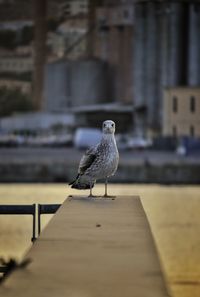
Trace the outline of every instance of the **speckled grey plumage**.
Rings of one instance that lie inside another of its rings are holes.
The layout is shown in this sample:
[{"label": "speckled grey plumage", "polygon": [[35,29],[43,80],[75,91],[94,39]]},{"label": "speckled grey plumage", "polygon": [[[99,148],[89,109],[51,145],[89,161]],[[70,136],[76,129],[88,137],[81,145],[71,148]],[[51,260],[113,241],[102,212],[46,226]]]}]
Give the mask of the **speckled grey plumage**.
[{"label": "speckled grey plumage", "polygon": [[96,146],[89,149],[86,152],[83,156],[80,161],[77,178],[71,184],[72,188],[81,189],[88,189],[93,187],[96,180],[101,179],[106,179],[111,176],[114,175],[117,169],[119,160],[119,155],[114,135],[115,129],[115,122],[108,120],[103,123],[103,130],[101,142]]}]

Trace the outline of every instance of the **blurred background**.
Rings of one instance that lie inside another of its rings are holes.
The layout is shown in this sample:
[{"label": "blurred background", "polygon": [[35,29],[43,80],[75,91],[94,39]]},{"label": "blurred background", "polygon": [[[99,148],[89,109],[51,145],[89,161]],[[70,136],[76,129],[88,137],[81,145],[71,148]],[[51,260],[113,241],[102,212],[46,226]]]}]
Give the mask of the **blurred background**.
[{"label": "blurred background", "polygon": [[[102,120],[111,119],[116,122],[116,138],[120,154],[120,162],[117,174],[111,179],[110,191],[118,195],[140,195],[151,226],[166,277],[172,296],[190,297],[200,296],[200,262],[198,233],[200,224],[199,212],[200,208],[200,116],[200,0],[194,0],[24,0],[0,0],[0,204],[51,203],[61,203],[70,194],[86,194],[70,189],[66,184],[76,176],[79,161],[83,152],[87,147],[97,143],[101,136]],[[30,244],[31,223],[24,224],[29,218],[13,218],[1,216],[0,236],[1,240],[0,257],[9,258],[21,258]],[[95,189],[97,195],[102,193],[103,187],[100,183]],[[48,215],[44,221],[43,227],[49,220]]]}]

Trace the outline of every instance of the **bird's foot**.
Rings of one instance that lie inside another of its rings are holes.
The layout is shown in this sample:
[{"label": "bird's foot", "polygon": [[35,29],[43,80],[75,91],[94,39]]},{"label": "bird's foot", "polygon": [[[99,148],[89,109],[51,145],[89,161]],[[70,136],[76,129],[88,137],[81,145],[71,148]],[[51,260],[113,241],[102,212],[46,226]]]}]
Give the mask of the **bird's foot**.
[{"label": "bird's foot", "polygon": [[109,194],[104,194],[104,196],[102,197],[107,198],[116,198],[116,196],[108,195]]},{"label": "bird's foot", "polygon": [[94,198],[97,197],[91,194],[87,196],[89,197],[87,198]]}]

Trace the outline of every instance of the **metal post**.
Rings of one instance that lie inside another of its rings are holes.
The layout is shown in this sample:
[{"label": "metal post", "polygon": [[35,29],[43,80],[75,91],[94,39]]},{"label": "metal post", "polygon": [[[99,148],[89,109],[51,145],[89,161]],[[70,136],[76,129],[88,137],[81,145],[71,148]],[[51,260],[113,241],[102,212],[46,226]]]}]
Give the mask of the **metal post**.
[{"label": "metal post", "polygon": [[31,241],[34,242],[36,240],[35,229],[35,222],[36,210],[35,212],[36,208],[36,204],[33,204],[34,210],[32,216],[33,214],[33,232]]},{"label": "metal post", "polygon": [[40,219],[41,211],[41,204],[38,204],[38,235],[40,235],[41,231],[41,217]]},{"label": "metal post", "polygon": [[41,232],[41,214],[52,214],[56,212],[61,205],[62,204],[38,204],[38,236]]}]

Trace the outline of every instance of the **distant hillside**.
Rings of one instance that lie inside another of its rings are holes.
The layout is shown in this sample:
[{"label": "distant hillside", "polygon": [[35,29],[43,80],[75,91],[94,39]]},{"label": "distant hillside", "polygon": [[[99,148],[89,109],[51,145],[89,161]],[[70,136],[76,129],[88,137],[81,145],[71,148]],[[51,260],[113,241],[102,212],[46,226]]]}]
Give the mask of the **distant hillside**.
[{"label": "distant hillside", "polygon": [[[34,0],[14,0],[10,1],[4,0],[6,1],[0,1],[0,22],[5,21],[32,19],[33,17],[33,6]],[[56,17],[59,15],[60,9],[60,4],[62,3],[66,3],[66,0],[47,0],[48,6],[48,17]]]},{"label": "distant hillside", "polygon": [[0,21],[8,21],[17,20],[28,19],[32,19],[33,15],[33,13],[32,4],[33,0],[15,0],[13,1],[5,2],[0,5]]}]

